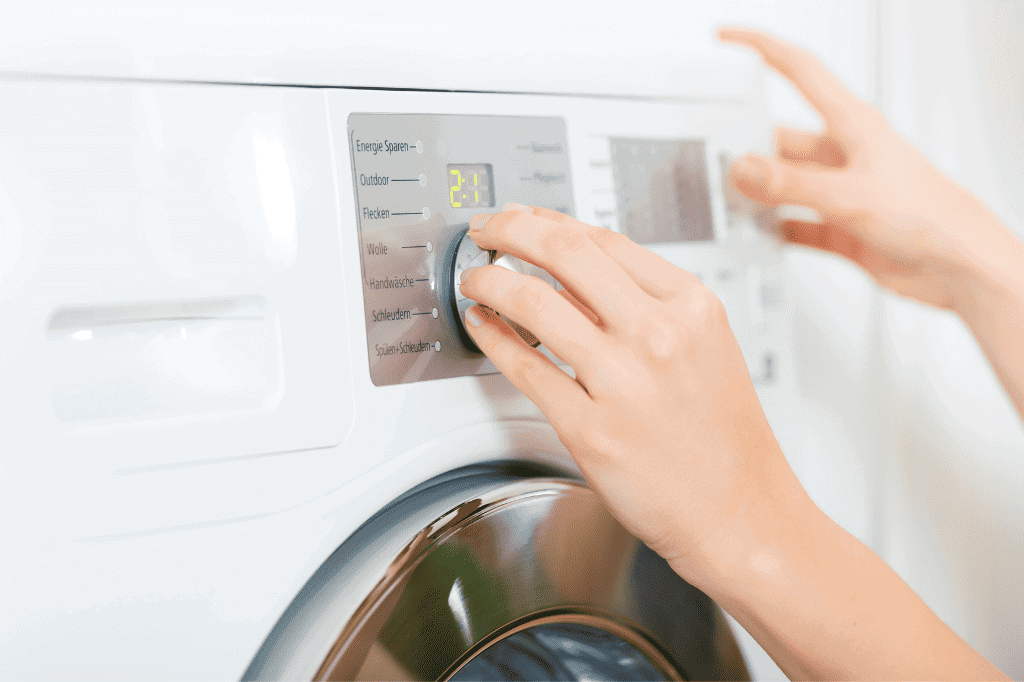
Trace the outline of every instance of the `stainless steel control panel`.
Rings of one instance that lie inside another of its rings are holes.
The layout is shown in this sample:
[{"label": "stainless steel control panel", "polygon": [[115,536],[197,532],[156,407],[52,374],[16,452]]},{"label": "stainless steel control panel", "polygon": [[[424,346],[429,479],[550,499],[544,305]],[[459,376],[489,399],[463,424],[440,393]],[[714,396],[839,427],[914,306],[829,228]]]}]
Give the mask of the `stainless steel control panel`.
[{"label": "stainless steel control panel", "polygon": [[356,113],[347,119],[360,245],[361,271],[371,380],[378,386],[495,372],[493,365],[460,337],[454,278],[458,242],[473,214],[498,212],[507,201],[542,206],[575,216],[574,197],[565,121],[558,117],[541,117]]}]

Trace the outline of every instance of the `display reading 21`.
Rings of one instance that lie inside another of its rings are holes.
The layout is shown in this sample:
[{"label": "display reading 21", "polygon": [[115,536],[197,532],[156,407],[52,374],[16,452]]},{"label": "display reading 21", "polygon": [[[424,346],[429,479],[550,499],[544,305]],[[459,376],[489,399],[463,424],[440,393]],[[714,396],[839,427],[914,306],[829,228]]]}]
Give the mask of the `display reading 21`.
[{"label": "display reading 21", "polygon": [[449,164],[447,168],[450,193],[450,207],[457,208],[494,207],[492,170],[490,164]]}]

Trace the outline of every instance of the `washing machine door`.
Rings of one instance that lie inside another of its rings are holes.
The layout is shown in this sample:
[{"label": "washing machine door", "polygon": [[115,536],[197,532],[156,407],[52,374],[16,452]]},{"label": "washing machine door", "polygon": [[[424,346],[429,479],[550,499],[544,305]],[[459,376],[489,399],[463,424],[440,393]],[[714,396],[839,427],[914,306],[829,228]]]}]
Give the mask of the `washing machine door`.
[{"label": "washing machine door", "polygon": [[503,680],[750,679],[737,645],[718,607],[705,595],[678,577],[664,561],[625,531],[583,482],[559,476],[541,476],[521,469],[474,469],[422,487],[400,499],[369,521],[324,563],[285,613],[245,673],[244,679]]}]

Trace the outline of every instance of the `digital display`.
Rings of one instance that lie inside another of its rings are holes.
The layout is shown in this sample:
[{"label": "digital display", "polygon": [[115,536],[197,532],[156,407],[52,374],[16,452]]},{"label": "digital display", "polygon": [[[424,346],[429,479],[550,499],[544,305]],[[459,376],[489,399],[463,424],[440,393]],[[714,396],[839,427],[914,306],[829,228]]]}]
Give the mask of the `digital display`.
[{"label": "digital display", "polygon": [[714,239],[705,145],[704,140],[658,140],[623,138],[611,138],[610,145],[620,230],[636,242],[642,244],[708,241]]},{"label": "digital display", "polygon": [[449,200],[451,208],[463,208],[494,207],[492,168],[490,164],[448,164],[447,169],[447,175],[449,187]]}]

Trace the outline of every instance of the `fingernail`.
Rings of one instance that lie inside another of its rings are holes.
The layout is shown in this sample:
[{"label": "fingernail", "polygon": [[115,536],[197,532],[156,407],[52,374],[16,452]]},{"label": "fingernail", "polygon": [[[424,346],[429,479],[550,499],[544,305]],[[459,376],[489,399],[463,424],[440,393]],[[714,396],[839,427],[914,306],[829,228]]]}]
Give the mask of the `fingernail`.
[{"label": "fingernail", "polygon": [[491,216],[491,214],[478,214],[480,215],[473,216],[470,221],[470,230],[477,231],[482,230],[488,220]]},{"label": "fingernail", "polygon": [[507,202],[503,207],[505,211],[533,212],[533,207],[525,205],[514,202]]},{"label": "fingernail", "polygon": [[744,181],[750,184],[758,186],[764,185],[768,179],[768,170],[764,161],[755,156],[747,155],[737,160],[732,166],[732,170],[736,178]]},{"label": "fingernail", "polygon": [[467,322],[471,325],[475,327],[479,327],[483,322],[481,318],[477,313],[475,308],[471,308],[467,310],[466,317]]}]

